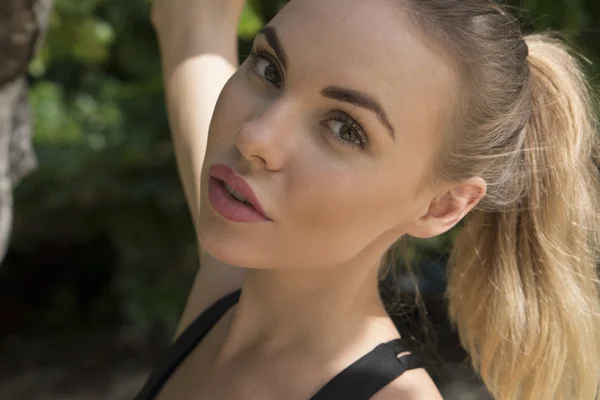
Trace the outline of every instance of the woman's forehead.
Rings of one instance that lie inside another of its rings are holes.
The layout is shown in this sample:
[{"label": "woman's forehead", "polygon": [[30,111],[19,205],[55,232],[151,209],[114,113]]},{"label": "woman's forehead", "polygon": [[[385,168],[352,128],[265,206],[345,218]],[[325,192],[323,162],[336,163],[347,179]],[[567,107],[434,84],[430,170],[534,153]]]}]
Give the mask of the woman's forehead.
[{"label": "woman's forehead", "polygon": [[406,18],[401,8],[388,0],[325,0],[293,0],[277,15],[269,25],[274,27],[282,41],[285,48],[289,47],[304,58],[312,56],[324,62],[358,64],[362,61],[374,67],[391,60],[399,61],[409,54],[417,52],[422,45],[417,41],[413,27],[405,22]]},{"label": "woman's forehead", "polygon": [[446,107],[453,91],[456,80],[451,64],[429,44],[424,36],[410,21],[397,0],[292,0],[268,25],[274,28],[287,57],[287,76],[307,90],[318,91],[321,86],[336,85],[366,92],[373,95],[396,120],[417,119],[417,125],[433,122],[422,120],[440,114],[440,107]]}]

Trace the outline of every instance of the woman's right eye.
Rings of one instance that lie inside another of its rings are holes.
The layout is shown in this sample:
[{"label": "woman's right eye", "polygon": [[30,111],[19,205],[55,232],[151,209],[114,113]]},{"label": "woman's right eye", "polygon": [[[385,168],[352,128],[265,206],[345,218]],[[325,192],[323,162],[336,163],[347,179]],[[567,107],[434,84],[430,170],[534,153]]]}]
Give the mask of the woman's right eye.
[{"label": "woman's right eye", "polygon": [[253,66],[255,73],[265,80],[278,88],[281,87],[282,77],[278,69],[274,60],[272,60],[272,56],[266,51],[253,51],[251,54],[253,61]]}]

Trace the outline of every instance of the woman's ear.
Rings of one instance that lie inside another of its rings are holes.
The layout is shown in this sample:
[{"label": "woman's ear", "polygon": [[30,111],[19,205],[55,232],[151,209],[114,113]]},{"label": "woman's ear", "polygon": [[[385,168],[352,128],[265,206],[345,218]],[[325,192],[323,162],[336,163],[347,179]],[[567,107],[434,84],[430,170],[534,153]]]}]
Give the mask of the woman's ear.
[{"label": "woman's ear", "polygon": [[426,214],[421,216],[414,222],[412,227],[405,232],[413,237],[422,238],[430,238],[441,234],[449,230],[454,226],[485,196],[487,187],[486,183],[481,177],[473,177],[463,181],[448,185],[442,192],[430,201]]}]

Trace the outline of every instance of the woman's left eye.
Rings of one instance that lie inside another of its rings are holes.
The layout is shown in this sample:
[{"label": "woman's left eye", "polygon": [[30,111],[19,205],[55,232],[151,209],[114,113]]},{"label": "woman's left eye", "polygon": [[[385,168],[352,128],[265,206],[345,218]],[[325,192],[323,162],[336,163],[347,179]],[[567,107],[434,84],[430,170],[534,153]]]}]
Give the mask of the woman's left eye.
[{"label": "woman's left eye", "polygon": [[367,136],[359,123],[344,113],[339,113],[327,119],[327,120],[322,123],[331,130],[336,138],[344,145],[357,146],[362,149],[366,148],[368,144]]}]

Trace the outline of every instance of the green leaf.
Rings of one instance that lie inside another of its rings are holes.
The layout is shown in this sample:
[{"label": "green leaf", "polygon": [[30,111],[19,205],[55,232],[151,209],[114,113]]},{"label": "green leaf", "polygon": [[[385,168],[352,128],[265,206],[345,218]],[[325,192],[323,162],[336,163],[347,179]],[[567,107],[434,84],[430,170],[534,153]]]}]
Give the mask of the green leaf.
[{"label": "green leaf", "polygon": [[247,4],[244,8],[242,12],[240,23],[238,29],[238,33],[241,39],[252,39],[256,34],[264,25],[264,23],[261,19],[255,8]]}]

